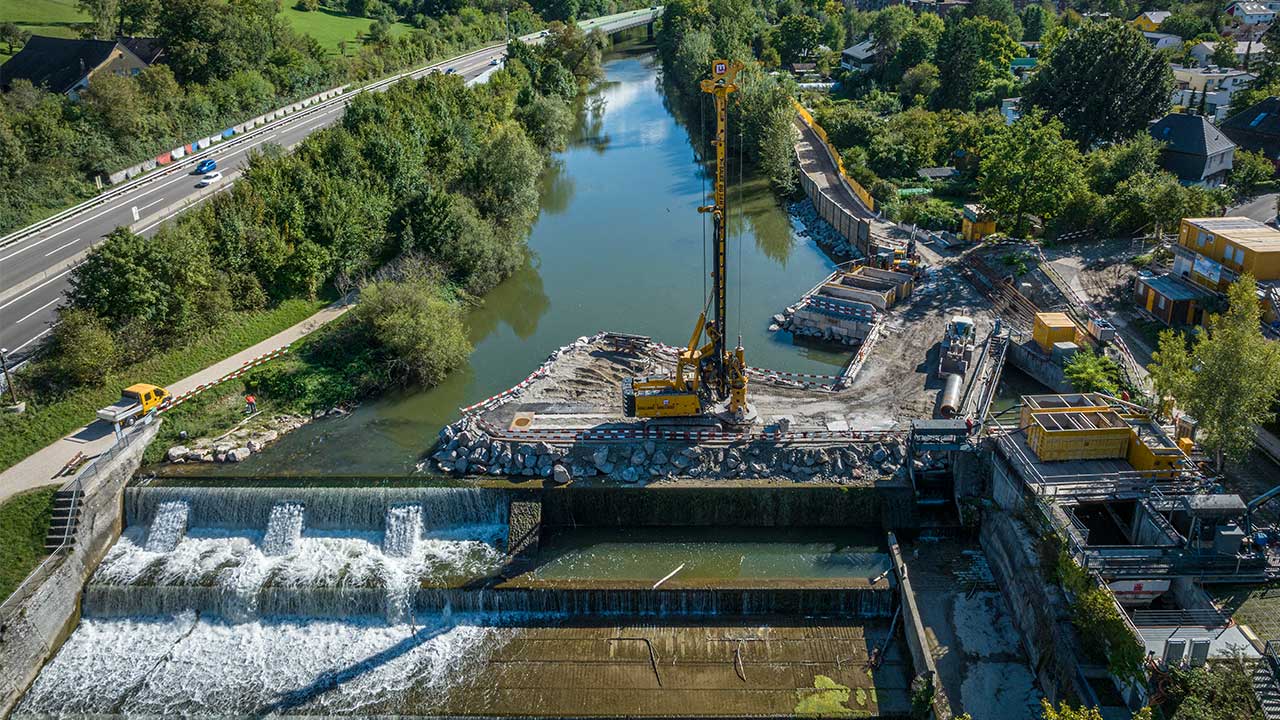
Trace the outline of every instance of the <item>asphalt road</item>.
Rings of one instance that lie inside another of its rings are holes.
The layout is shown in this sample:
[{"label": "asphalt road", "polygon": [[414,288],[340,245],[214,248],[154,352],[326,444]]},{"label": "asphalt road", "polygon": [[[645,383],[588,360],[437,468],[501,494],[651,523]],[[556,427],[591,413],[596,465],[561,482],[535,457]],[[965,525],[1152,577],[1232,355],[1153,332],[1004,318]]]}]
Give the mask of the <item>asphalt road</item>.
[{"label": "asphalt road", "polygon": [[[9,348],[11,366],[28,356],[51,330],[72,269],[93,245],[119,226],[130,226],[141,235],[150,237],[162,223],[191,205],[230,186],[246,164],[251,152],[269,144],[291,148],[316,130],[332,125],[340,119],[353,92],[303,110],[188,157],[161,171],[155,178],[101,204],[0,249],[0,347]],[[492,68],[491,60],[504,54],[501,45],[477,51],[419,69],[405,77],[421,77],[432,71],[451,68],[466,80],[476,80]],[[656,15],[661,11],[640,10],[582,22],[585,29],[611,32],[635,25],[641,16]],[[206,157],[214,158],[225,178],[218,186],[201,191],[196,185],[201,176],[194,173],[195,163]],[[377,84],[359,92],[381,90]],[[533,34],[522,39],[537,42]]]}]

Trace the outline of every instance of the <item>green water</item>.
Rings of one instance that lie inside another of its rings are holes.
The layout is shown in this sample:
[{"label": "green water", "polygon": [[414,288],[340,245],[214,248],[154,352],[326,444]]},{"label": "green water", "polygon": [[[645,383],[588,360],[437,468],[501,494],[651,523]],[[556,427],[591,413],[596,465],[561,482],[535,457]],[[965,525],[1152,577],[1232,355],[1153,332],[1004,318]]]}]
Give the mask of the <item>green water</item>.
[{"label": "green water", "polygon": [[[468,363],[435,389],[400,394],[364,404],[349,418],[321,422],[288,435],[270,449],[235,467],[237,473],[363,474],[409,472],[444,424],[457,419],[457,409],[497,393],[521,380],[558,347],[605,329],[653,336],[671,344],[685,344],[704,299],[703,218],[697,211],[710,187],[687,130],[668,109],[651,45],[621,45],[606,59],[606,78],[583,104],[571,144],[544,176],[541,213],[529,241],[530,263],[491,292],[467,320],[474,350]],[[849,355],[795,346],[787,336],[767,332],[771,318],[832,270],[835,265],[809,241],[795,236],[790,220],[764,182],[749,177],[730,188],[729,337],[741,333],[751,365],[800,372],[836,373]]]},{"label": "green water", "polygon": [[847,578],[870,579],[889,569],[889,557],[876,546],[873,535],[848,531],[789,529],[708,527],[704,528],[580,528],[553,532],[541,542],[537,567],[529,575],[539,580],[611,580],[657,582],[678,569],[672,580],[692,581],[775,580],[810,580]]}]

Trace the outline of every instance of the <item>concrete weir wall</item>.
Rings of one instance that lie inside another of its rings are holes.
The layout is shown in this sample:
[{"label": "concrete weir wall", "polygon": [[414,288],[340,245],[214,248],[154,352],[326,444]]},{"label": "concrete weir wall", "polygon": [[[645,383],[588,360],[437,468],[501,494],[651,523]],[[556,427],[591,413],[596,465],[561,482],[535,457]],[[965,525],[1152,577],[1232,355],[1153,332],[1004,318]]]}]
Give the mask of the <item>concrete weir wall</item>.
[{"label": "concrete weir wall", "polygon": [[1065,596],[1055,584],[1045,582],[1034,537],[1009,513],[993,510],[984,517],[980,534],[980,542],[992,572],[1012,611],[1024,646],[1040,686],[1052,702],[1090,698],[1094,695],[1083,679],[1077,660],[1082,654],[1071,622],[1069,609]]},{"label": "concrete weir wall", "polygon": [[121,532],[123,521],[123,488],[140,465],[143,453],[160,427],[157,423],[132,433],[128,446],[98,470],[86,487],[74,546],[61,560],[48,566],[42,581],[20,590],[0,617],[0,717],[6,716],[45,663],[52,657],[79,621],[81,589]]}]

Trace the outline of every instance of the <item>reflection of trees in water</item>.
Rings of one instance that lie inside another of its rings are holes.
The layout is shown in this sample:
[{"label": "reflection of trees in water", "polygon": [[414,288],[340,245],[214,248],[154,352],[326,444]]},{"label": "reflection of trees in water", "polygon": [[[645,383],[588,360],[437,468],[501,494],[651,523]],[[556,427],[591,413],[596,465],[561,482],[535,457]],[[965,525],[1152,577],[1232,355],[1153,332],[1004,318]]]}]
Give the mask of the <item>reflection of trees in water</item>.
[{"label": "reflection of trees in water", "polygon": [[470,313],[467,319],[469,340],[475,345],[485,339],[502,323],[507,324],[520,339],[527,339],[533,335],[542,316],[550,309],[551,301],[545,291],[539,268],[540,264],[531,252],[524,265],[511,276],[488,293],[485,297],[482,305]]},{"label": "reflection of trees in water", "polygon": [[597,91],[588,96],[579,106],[570,144],[575,147],[589,147],[599,154],[603,154],[610,146],[612,139],[604,130],[604,120],[608,102],[598,91],[620,84],[615,82],[602,82],[597,87]]},{"label": "reflection of trees in water", "polygon": [[737,199],[739,204],[738,212],[734,213],[740,225],[744,219],[754,235],[757,247],[768,257],[785,267],[794,243],[794,239],[789,216],[785,209],[780,207],[777,199],[765,180],[761,179],[747,180],[742,189],[740,200],[731,195],[731,201]]},{"label": "reflection of trees in water", "polygon": [[576,180],[566,172],[563,161],[557,158],[552,158],[542,176],[540,180],[540,211],[549,214],[561,214],[567,211],[576,190]]}]

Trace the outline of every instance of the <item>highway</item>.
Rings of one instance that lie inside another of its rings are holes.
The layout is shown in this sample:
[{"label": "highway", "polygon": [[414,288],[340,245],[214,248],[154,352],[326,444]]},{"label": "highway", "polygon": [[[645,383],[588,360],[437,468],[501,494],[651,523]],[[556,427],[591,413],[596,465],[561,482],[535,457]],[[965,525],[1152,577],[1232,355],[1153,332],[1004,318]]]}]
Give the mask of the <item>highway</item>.
[{"label": "highway", "polygon": [[[0,346],[9,349],[11,367],[25,359],[51,330],[71,272],[97,242],[117,227],[126,226],[146,237],[153,235],[162,223],[198,202],[229,187],[244,168],[252,151],[269,144],[292,148],[316,130],[331,126],[341,118],[349,98],[361,92],[379,91],[405,78],[419,78],[433,71],[452,70],[469,82],[486,79],[493,58],[503,56],[504,46],[496,45],[388,78],[304,109],[232,138],[130,182],[103,191],[105,200],[41,229],[40,223],[0,241]],[[617,14],[580,22],[584,29],[611,33],[646,24],[661,13],[659,8]],[[225,179],[213,187],[202,189],[195,187],[201,176],[193,172],[196,164],[207,156],[215,159]],[[538,42],[537,34],[521,37],[525,42]]]}]

